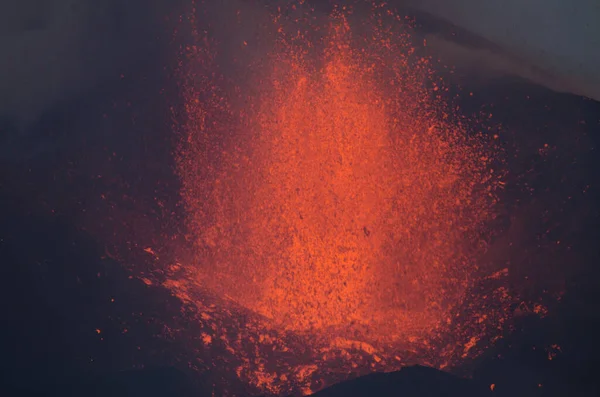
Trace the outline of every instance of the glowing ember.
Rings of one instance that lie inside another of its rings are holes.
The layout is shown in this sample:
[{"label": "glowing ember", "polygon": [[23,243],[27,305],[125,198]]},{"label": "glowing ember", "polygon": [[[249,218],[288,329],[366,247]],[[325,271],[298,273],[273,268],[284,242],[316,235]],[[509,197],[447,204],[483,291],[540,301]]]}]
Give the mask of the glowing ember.
[{"label": "glowing ember", "polygon": [[[194,247],[194,268],[187,268],[187,278],[167,284],[188,301],[193,300],[184,284],[197,285],[263,316],[258,328],[284,330],[310,334],[314,348],[323,352],[357,350],[369,355],[376,366],[393,370],[401,360],[397,352],[411,345],[434,349],[433,343],[451,326],[458,335],[457,310],[468,298],[467,293],[485,274],[475,265],[485,246],[486,224],[494,218],[495,192],[500,175],[491,168],[493,158],[482,135],[474,136],[457,123],[437,95],[444,89],[431,73],[427,60],[415,57],[408,35],[390,30],[390,21],[402,26],[400,18],[382,9],[374,11],[372,21],[354,26],[348,13],[334,13],[323,27],[316,24],[310,14],[291,20],[276,14],[270,27],[278,36],[268,55],[248,66],[250,78],[227,79],[215,77],[219,73],[206,37],[187,49],[181,84],[187,108],[177,166],[183,184],[182,195],[188,215],[189,239]],[[263,390],[278,382],[283,383],[303,365],[282,374],[267,371],[262,365],[253,369],[252,383]],[[442,360],[467,356],[483,336],[474,331],[466,336],[460,349],[435,345]],[[219,335],[203,334],[201,339],[208,347]],[[481,331],[490,320],[471,312],[479,320]],[[502,316],[487,307],[489,316]]]},{"label": "glowing ember", "polygon": [[[183,193],[197,247],[199,272],[204,284],[286,327],[300,331],[342,327],[350,332],[369,328],[369,338],[393,338],[422,333],[436,327],[462,298],[473,274],[479,233],[492,215],[490,156],[460,128],[449,124],[426,93],[426,61],[420,60],[410,67],[406,48],[391,37],[374,42],[354,39],[347,19],[337,15],[329,27],[329,33],[317,43],[290,44],[283,35],[264,69],[271,74],[258,85],[241,110],[239,119],[220,125],[191,123],[178,166],[185,186]],[[215,117],[210,103],[199,102],[190,109],[191,120]],[[238,133],[224,145],[212,128]],[[220,152],[212,159],[199,153],[210,150]]]}]

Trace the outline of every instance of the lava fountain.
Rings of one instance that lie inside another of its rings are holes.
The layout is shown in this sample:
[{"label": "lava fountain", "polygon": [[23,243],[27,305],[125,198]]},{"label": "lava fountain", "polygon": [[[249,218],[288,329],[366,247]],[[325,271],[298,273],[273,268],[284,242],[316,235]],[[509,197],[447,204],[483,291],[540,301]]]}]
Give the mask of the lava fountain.
[{"label": "lava fountain", "polygon": [[216,59],[219,49],[208,34],[193,31],[197,41],[185,49],[180,83],[186,105],[176,166],[183,185],[181,194],[187,215],[188,240],[195,254],[188,261],[188,280],[261,316],[263,327],[309,335],[315,344],[349,339],[374,346],[406,346],[417,339],[432,348],[433,338],[453,327],[457,311],[470,296],[469,289],[489,271],[478,267],[496,210],[496,192],[501,183],[501,172],[493,167],[496,159],[488,136],[468,130],[442,99],[445,89],[432,71],[430,60],[417,57],[405,21],[385,8],[374,5],[370,21],[358,23],[350,10],[337,10],[321,23],[310,10],[296,17],[280,10],[273,15],[269,28],[275,38],[266,55],[247,65],[244,76],[228,77]]}]

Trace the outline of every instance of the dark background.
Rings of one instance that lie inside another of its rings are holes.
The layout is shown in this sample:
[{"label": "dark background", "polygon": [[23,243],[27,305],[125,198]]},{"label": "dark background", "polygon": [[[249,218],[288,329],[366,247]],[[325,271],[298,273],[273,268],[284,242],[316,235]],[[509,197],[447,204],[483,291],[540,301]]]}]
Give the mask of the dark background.
[{"label": "dark background", "polygon": [[[133,241],[151,242],[153,234],[174,231],[182,216],[177,201],[178,182],[171,169],[173,144],[171,108],[180,105],[172,73],[176,62],[171,45],[172,26],[164,22],[165,10],[151,11],[131,4],[127,11],[139,16],[140,26],[122,25],[120,32],[137,32],[124,44],[114,32],[123,13],[119,2],[110,24],[97,28],[103,33],[89,64],[105,57],[119,57],[123,60],[101,68],[104,77],[82,90],[59,98],[51,95],[22,123],[23,108],[3,112],[0,187],[0,308],[2,323],[0,331],[0,394],[5,395],[181,395],[194,392],[221,394],[218,384],[228,384],[228,391],[244,390],[232,372],[209,366],[210,356],[204,357],[197,371],[191,371],[186,341],[168,337],[167,329],[187,329],[193,339],[195,326],[178,301],[165,290],[129,276],[127,258],[110,258],[104,246],[113,238],[127,244]],[[491,247],[487,260],[505,264],[510,269],[510,286],[526,298],[543,296],[551,311],[545,318],[518,314],[514,330],[476,361],[455,370],[457,374],[472,373],[476,393],[493,393],[510,396],[556,395],[595,396],[600,392],[595,375],[600,355],[598,293],[600,270],[599,159],[595,152],[600,138],[600,103],[567,94],[559,94],[517,78],[495,74],[469,82],[467,68],[454,88],[462,115],[493,114],[490,125],[497,126],[506,153],[509,175],[503,199],[503,231]],[[365,395],[376,386],[389,393],[414,390],[419,384],[441,384],[443,389],[463,394],[460,381],[431,372],[404,372],[396,378],[367,379]],[[421,16],[420,32],[440,32],[460,41],[441,22]],[[349,389],[357,394],[361,389],[356,384]]]}]

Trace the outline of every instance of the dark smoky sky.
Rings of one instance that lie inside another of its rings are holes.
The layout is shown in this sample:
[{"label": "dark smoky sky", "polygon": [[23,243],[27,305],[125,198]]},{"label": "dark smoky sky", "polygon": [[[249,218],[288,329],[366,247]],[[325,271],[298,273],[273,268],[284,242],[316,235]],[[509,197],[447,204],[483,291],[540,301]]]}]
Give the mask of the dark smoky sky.
[{"label": "dark smoky sky", "polygon": [[[172,21],[189,2],[185,0],[107,0],[103,1],[81,0],[2,0],[0,8],[0,158],[15,156],[15,150],[24,140],[32,139],[38,129],[40,117],[108,88],[123,75],[140,74],[169,62],[169,42],[171,29],[167,17]],[[600,9],[596,0],[573,2],[554,0],[504,1],[499,9],[498,2],[478,0],[428,1],[395,0],[391,3],[409,14],[429,13],[422,20],[426,22],[417,33],[428,40],[431,54],[458,68],[460,78],[481,81],[503,74],[515,74],[556,90],[592,96],[599,93],[597,72],[600,68],[600,52],[591,50],[600,38]],[[212,25],[211,31],[227,51],[228,43],[234,43],[256,34],[256,26],[268,17],[265,5],[286,4],[283,0],[216,0],[206,2],[206,22]],[[332,2],[311,0],[306,3],[324,13]],[[237,10],[242,10],[243,19],[240,24],[234,23]],[[466,31],[454,27],[443,19],[465,27]]]},{"label": "dark smoky sky", "polygon": [[154,0],[109,0],[100,2],[88,0],[29,0],[17,1],[3,0],[0,5],[0,126],[3,153],[32,130],[41,116],[60,108],[69,102],[90,95],[114,81],[118,80],[122,74],[135,73],[152,64],[160,63],[168,31],[164,30],[164,17],[177,8],[179,1]]},{"label": "dark smoky sky", "polygon": [[[562,80],[563,87],[550,87],[556,89],[600,99],[600,51],[593,50],[600,47],[600,2],[593,0],[570,1],[566,0],[453,0],[410,0],[406,2],[419,9],[448,20],[497,44],[532,67],[544,69],[548,76],[542,83],[546,85],[552,84],[552,80]],[[527,71],[521,70],[516,73],[521,75]]]}]

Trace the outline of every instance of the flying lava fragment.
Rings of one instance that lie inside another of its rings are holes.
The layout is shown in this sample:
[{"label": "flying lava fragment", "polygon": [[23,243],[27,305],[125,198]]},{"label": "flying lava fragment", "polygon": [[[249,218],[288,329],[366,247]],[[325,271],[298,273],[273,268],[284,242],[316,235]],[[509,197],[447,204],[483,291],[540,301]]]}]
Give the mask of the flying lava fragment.
[{"label": "flying lava fragment", "polygon": [[[247,65],[245,76],[227,76],[217,43],[212,42],[209,34],[194,31],[198,43],[188,46],[182,62],[181,85],[185,106],[176,168],[182,183],[181,197],[187,212],[188,240],[195,254],[186,262],[195,283],[254,312],[263,319],[265,327],[309,335],[316,341],[333,344],[351,340],[362,346],[406,346],[417,339],[426,345],[446,329],[476,281],[486,273],[477,265],[490,233],[489,223],[495,219],[501,172],[493,168],[497,157],[488,137],[460,123],[442,97],[444,87],[431,70],[430,60],[417,56],[403,19],[378,6],[369,21],[359,21],[348,12],[334,11],[322,24],[308,11],[295,18],[275,13],[264,37],[274,37],[267,54]],[[477,338],[471,334],[465,341],[474,344]]]}]

